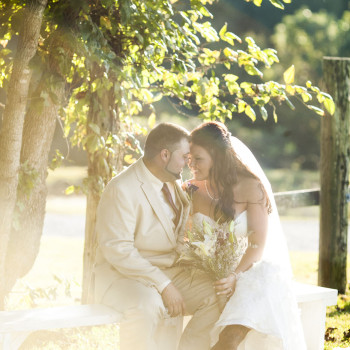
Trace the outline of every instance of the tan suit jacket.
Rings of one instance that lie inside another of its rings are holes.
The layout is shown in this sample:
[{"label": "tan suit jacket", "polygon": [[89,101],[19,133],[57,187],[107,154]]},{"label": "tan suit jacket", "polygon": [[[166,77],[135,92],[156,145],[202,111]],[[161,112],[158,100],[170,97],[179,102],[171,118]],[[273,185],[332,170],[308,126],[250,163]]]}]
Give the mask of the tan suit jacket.
[{"label": "tan suit jacket", "polygon": [[102,195],[97,213],[96,231],[98,239],[98,247],[94,271],[95,287],[95,301],[100,302],[104,294],[113,282],[121,278],[128,278],[136,280],[147,286],[154,287],[160,291],[161,286],[169,280],[163,270],[172,266],[178,257],[177,250],[182,241],[184,228],[189,212],[189,202],[187,196],[182,190],[179,184],[175,182],[175,194],[177,202],[181,204],[181,216],[178,226],[174,229],[171,220],[165,211],[160,195],[147,180],[146,168],[141,158],[109,182]]}]

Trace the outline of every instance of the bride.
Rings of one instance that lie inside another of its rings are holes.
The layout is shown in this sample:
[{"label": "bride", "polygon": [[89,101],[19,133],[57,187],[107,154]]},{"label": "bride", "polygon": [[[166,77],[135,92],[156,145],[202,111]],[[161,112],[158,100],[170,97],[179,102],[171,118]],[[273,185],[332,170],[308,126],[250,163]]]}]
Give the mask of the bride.
[{"label": "bride", "polygon": [[232,266],[232,272],[225,278],[214,282],[214,287],[220,299],[225,298],[226,304],[219,319],[214,328],[211,335],[213,350],[301,350],[306,349],[298,308],[291,286],[291,271],[288,254],[270,184],[255,158],[246,146],[236,138],[232,137],[225,125],[217,122],[210,122],[202,124],[191,132],[191,153],[189,165],[194,178],[186,183],[186,188],[191,190],[193,209],[192,222],[197,225],[203,225],[203,219],[212,225],[225,225],[228,221],[235,220],[235,234],[244,236],[248,242],[246,250],[237,266]]}]

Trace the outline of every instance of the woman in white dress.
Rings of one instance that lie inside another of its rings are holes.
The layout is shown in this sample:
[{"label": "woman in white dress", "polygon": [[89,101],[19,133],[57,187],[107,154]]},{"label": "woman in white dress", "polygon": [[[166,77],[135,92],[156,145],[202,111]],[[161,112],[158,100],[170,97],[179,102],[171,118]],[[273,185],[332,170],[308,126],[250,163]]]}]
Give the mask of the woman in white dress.
[{"label": "woman in white dress", "polygon": [[296,301],[291,288],[291,271],[288,253],[270,185],[255,158],[246,146],[229,133],[225,125],[217,122],[209,122],[202,124],[191,132],[191,155],[189,165],[194,178],[185,184],[191,192],[193,208],[192,220],[199,225],[205,220],[212,225],[227,225],[230,220],[235,220],[235,234],[246,238],[248,242],[246,250],[237,266],[233,266],[231,275],[213,283],[219,297],[227,300],[222,313],[212,332],[212,350],[302,350],[306,348]]}]

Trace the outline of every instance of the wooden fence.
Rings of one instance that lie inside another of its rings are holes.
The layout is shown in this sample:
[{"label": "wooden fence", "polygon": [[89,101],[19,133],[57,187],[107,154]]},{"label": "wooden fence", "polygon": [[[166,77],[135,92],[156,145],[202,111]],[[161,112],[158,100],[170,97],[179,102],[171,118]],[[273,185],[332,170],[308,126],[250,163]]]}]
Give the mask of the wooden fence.
[{"label": "wooden fence", "polygon": [[285,210],[285,209],[301,207],[319,205],[320,203],[320,189],[303,189],[305,190],[300,190],[283,192],[279,192],[274,194],[276,204],[279,210]]},{"label": "wooden fence", "polygon": [[[281,192],[274,193],[274,196],[278,210],[284,211],[288,209],[311,206],[316,206],[321,205],[320,194],[321,193],[320,189],[316,188],[317,189],[307,189],[291,191]],[[349,203],[350,201],[350,186],[345,194],[346,202]],[[322,242],[320,242],[319,251],[319,265],[322,258],[321,254],[324,249],[322,246]],[[336,288],[333,284],[333,288],[339,289],[339,292],[344,293],[346,285],[345,284],[344,289],[338,288],[342,286],[342,285],[337,284]],[[343,224],[346,228],[347,233],[347,217],[343,219]],[[340,274],[346,274],[346,267],[343,266],[344,271]],[[345,246],[345,257],[347,254],[347,243]],[[320,231],[322,226],[322,222],[320,219]],[[320,281],[320,277],[318,285],[324,285]],[[332,236],[332,232],[329,232],[330,239]],[[332,261],[329,261],[329,264],[332,265]],[[346,266],[346,256],[345,258],[345,266]],[[343,251],[338,254],[342,255]]]}]

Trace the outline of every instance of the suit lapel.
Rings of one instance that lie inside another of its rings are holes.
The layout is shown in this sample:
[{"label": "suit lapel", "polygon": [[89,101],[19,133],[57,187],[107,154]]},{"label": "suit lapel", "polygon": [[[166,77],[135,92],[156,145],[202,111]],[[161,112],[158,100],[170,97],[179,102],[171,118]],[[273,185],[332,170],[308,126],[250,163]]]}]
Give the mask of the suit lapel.
[{"label": "suit lapel", "polygon": [[174,185],[175,192],[175,196],[180,199],[179,200],[181,208],[180,207],[181,213],[180,220],[178,225],[176,228],[176,232],[181,232],[185,225],[189,214],[190,207],[190,203],[186,193],[185,193],[177,182],[175,182],[175,187]]},{"label": "suit lapel", "polygon": [[[142,181],[148,176],[145,174],[142,166],[137,166],[136,169],[137,176],[140,182],[140,186],[150,204],[159,220],[165,231],[170,241],[175,245],[176,241],[172,223],[171,220],[164,210],[160,197],[160,194],[157,194],[155,190],[150,183]],[[138,162],[142,162],[142,158]]]}]

